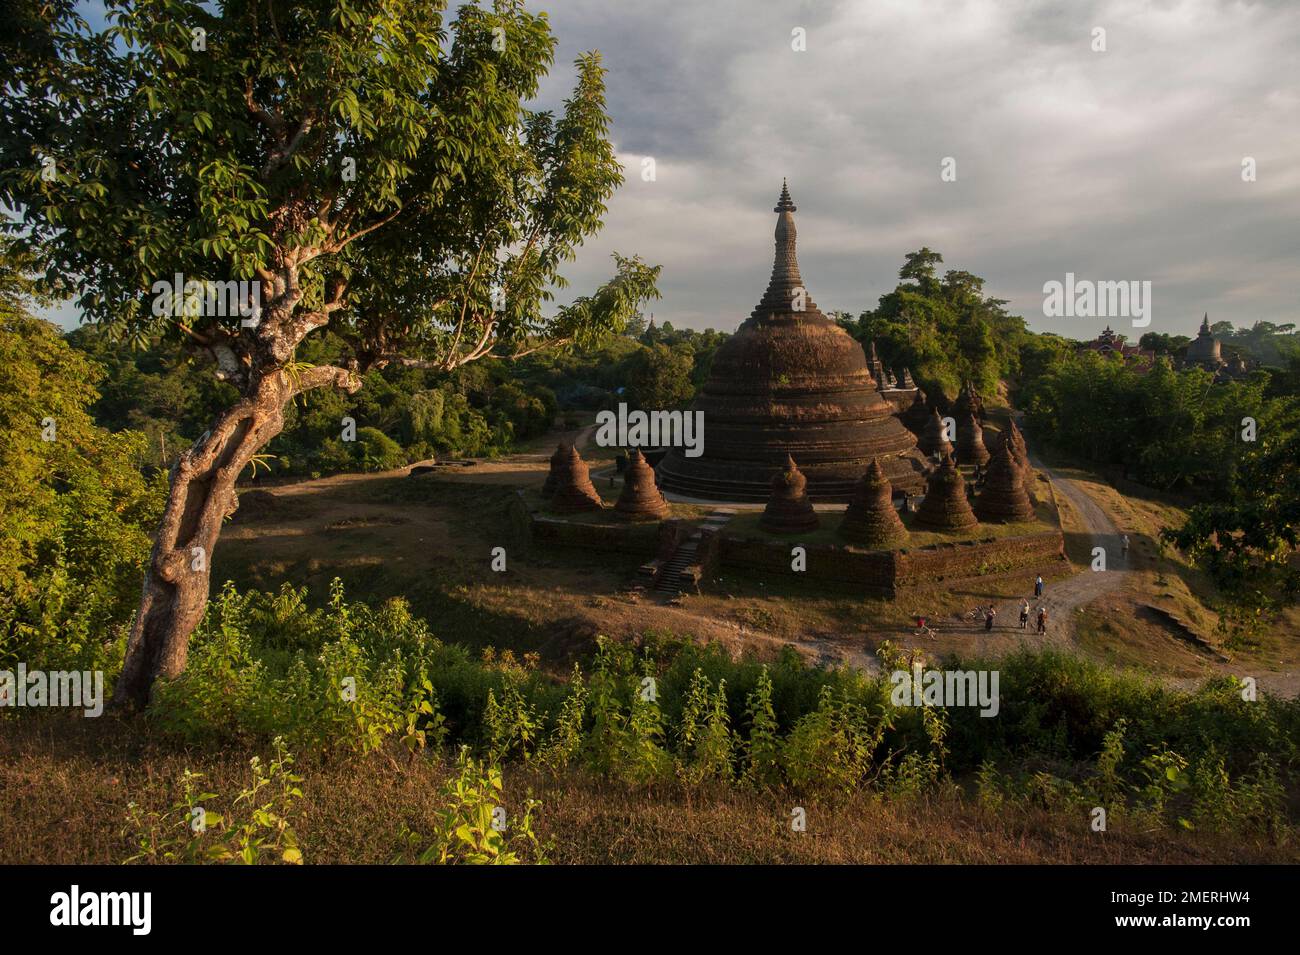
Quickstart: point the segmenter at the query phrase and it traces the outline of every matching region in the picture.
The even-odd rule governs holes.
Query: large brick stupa
[[[856,483],[874,458],[897,491],[920,491],[924,486],[924,457],[916,450],[916,437],[904,427],[880,393],[860,344],[819,311],[804,287],[796,257],[795,206],[784,184],[776,211],[775,262],[767,291],[751,315],[716,351],[708,380],[691,408],[704,414],[703,454],[691,458],[673,448],[658,467],[662,490],[707,500],[767,501],[773,476],[784,471],[787,456],[793,456],[807,480],[807,493],[812,500],[848,502]]]

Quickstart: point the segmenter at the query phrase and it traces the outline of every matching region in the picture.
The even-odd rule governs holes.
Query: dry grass
[[[554,843],[553,861],[580,864],[627,863],[1235,863],[1300,861],[1296,849],[1198,833],[1136,831],[1116,822],[1106,834],[1091,833],[1085,818],[1024,809],[989,811],[956,794],[919,801],[894,801],[866,794],[831,801],[785,792],[753,792],[737,786],[690,790],[673,784],[640,789],[598,781],[577,773],[558,778],[507,766],[506,805],[508,812],[530,793],[543,802],[537,830]],[[133,852],[125,809],[132,799],[146,809],[163,810],[177,798],[176,781],[185,767],[204,773],[204,784],[219,795],[217,812],[248,782],[248,750],[184,750],[148,742],[138,726],[107,717],[94,721],[71,719],[63,714],[44,714],[8,722],[0,739],[0,863],[119,863]],[[401,827],[428,831],[447,769],[439,760],[376,755],[299,761],[304,796],[294,822],[307,863],[385,863],[398,854]],[[792,833],[788,820],[795,805],[807,810],[807,832]]]

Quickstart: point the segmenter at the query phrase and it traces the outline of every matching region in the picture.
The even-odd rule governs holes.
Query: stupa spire
[[[796,254],[797,231],[793,216],[796,207],[789,193],[788,185],[783,179],[783,187],[774,211],[779,215],[775,231],[775,254],[773,270],[766,292],[753,313],[753,317],[783,313],[819,313],[803,285]]]
[[[783,177],[783,184],[781,193],[778,200],[778,204],[773,211],[779,213],[787,211],[792,212],[797,211],[797,207],[794,204],[788,190],[788,181]]]

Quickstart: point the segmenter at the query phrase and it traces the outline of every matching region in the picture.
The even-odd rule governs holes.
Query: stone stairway
[[[701,530],[695,532],[686,540],[680,544],[662,568],[655,583],[655,590],[662,593],[679,594],[694,586],[684,571],[696,561],[704,530],[714,532],[721,530],[735,515],[735,510],[728,508],[718,508],[707,515],[701,526]]]
[[[694,562],[702,535],[698,531],[678,546],[661,571],[655,584],[656,591],[663,593],[681,593],[686,588],[688,581],[684,573],[685,569]]]

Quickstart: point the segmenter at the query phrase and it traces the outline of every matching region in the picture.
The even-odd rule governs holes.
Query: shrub
[[[222,862],[252,865],[266,861],[302,864],[303,858],[290,818],[296,802],[302,798],[301,778],[292,772],[293,758],[279,737],[273,743],[274,756],[265,769],[258,755],[250,760],[252,784],[235,797],[226,816],[207,809],[218,797],[216,793],[201,791],[201,776],[186,769],[181,780],[182,796],[166,813],[144,812],[134,801],[128,805],[129,834],[138,851],[124,861],[156,864],[162,862]]]
[[[456,773],[449,777],[442,790],[444,806],[435,816],[430,832],[423,835],[404,827],[400,835],[405,845],[394,861],[433,864],[511,865],[526,861],[542,864],[548,863],[546,846],[542,844],[533,828],[533,816],[541,804],[531,798],[525,800],[523,813],[512,823],[503,806],[503,781],[500,769],[494,764],[477,762],[463,746],[457,756]]]
[[[710,781],[839,793],[867,788],[900,798],[916,798],[971,775],[981,804],[1030,806],[1058,810],[1105,805],[1116,819],[1126,813],[1152,824],[1247,830],[1280,840],[1289,836],[1287,792],[1295,783],[1295,734],[1300,703],[1266,696],[1247,705],[1230,681],[1212,681],[1194,692],[1174,691],[1059,654],[1017,654],[997,662],[947,661],[964,669],[1000,668],[1001,719],[981,718],[974,707],[893,707],[888,676],[809,666],[791,652],[768,664],[660,633],[646,635],[638,647],[600,637],[589,675],[575,664],[567,685],[538,673],[534,660],[485,649],[481,661],[436,639],[400,599],[376,607],[348,601],[336,581],[327,607],[309,607],[305,590],[239,594],[229,584],[213,602],[193,641],[189,668],[180,678],[160,686],[148,715],[164,731],[194,741],[285,738],[297,751],[374,750],[399,741],[414,755],[456,744],[490,765],[527,761],[554,773],[582,768],[601,777],[643,786],[677,777],[687,787]]]

